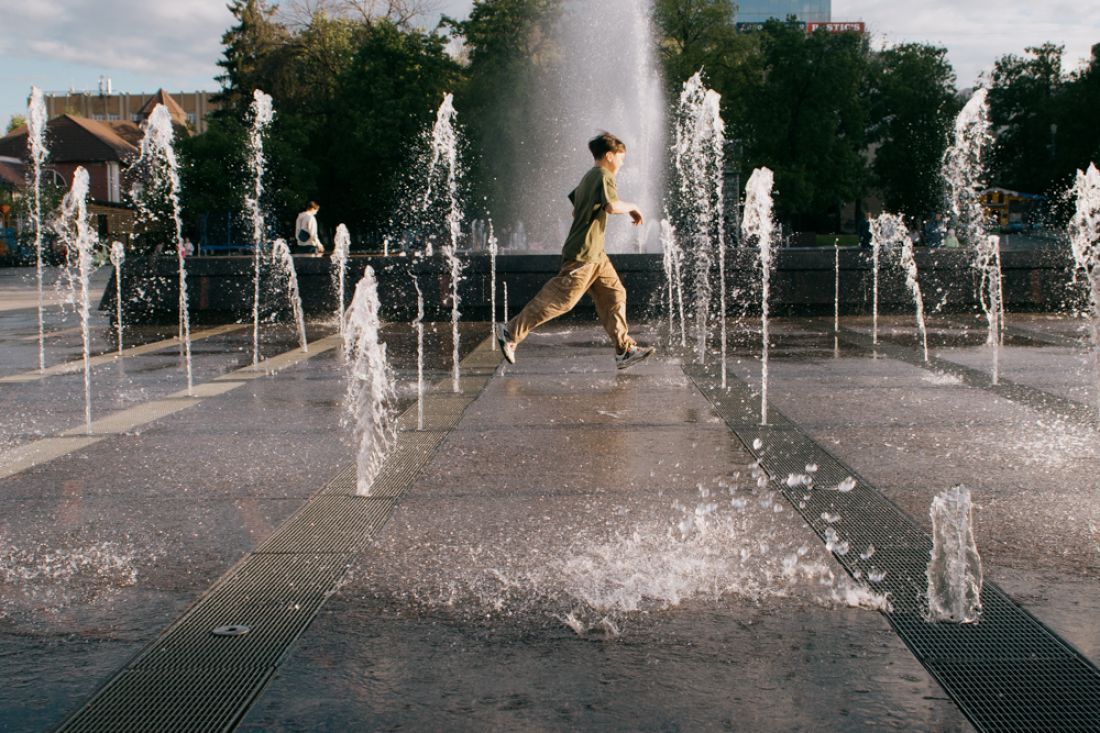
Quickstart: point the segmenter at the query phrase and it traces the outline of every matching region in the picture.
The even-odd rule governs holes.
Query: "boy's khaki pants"
[[[599,320],[615,344],[617,353],[622,353],[635,343],[629,336],[626,318],[626,291],[609,259],[605,255],[597,262],[564,261],[559,272],[543,286],[539,292],[508,324],[509,333],[517,344],[523,341],[534,328],[571,310],[586,291],[593,298]]]

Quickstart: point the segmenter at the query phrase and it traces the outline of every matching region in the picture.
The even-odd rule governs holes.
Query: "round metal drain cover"
[[[242,636],[246,634],[251,630],[249,626],[237,624],[232,624],[228,625],[225,625],[214,628],[211,633],[217,636]]]

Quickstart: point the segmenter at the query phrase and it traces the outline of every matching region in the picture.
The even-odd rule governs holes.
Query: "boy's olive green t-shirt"
[[[562,251],[562,259],[584,262],[596,262],[604,257],[604,236],[607,218],[606,205],[618,200],[614,174],[601,167],[595,166],[585,174],[576,188],[568,196],[574,206],[573,213],[574,219]]]

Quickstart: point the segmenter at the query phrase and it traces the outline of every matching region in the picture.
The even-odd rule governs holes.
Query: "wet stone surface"
[[[602,332],[595,324],[570,322],[543,328],[519,347],[519,364],[500,367],[401,499],[389,521],[368,543],[242,722],[243,730],[931,730],[970,730],[969,723],[876,611],[884,600],[847,576],[816,536],[773,489],[759,487],[751,458],[680,368],[693,358],[662,346],[657,358],[618,374]],[[0,670],[11,691],[0,703],[0,729],[18,731],[48,730],[73,711],[353,459],[341,412],[344,378],[340,356],[331,350],[0,480]],[[927,528],[930,500],[956,482],[974,492],[977,540],[989,577],[1093,661],[1100,660],[1100,504],[1100,450],[1094,427],[1067,424],[944,374],[832,339],[830,319],[778,319],[773,325],[771,404]],[[1086,351],[1077,319],[1037,314],[1008,321],[1062,342],[1015,336],[1001,356],[1005,373],[1021,383],[1096,405]],[[0,384],[5,406],[0,454],[82,424],[83,378],[68,374],[26,384]],[[141,406],[183,388],[179,357],[172,349],[95,367],[96,416]],[[36,369],[36,320],[24,279],[0,281],[0,377]],[[981,370],[989,356],[980,322],[936,315],[928,320],[933,354]],[[203,384],[250,363],[251,335],[247,328],[195,343],[195,382]],[[414,397],[415,332],[398,322],[382,329],[404,406]],[[757,323],[730,322],[730,373],[757,388],[759,376]],[[48,365],[80,357],[74,318],[50,311]],[[449,323],[428,326],[428,379],[449,378]],[[287,324],[264,324],[263,356],[295,351],[297,335]],[[889,316],[879,324],[891,344],[917,348],[912,318]],[[488,323],[463,325],[464,351],[488,335]],[[110,351],[110,334],[100,313],[93,350]],[[640,341],[662,343],[656,326],[635,328]],[[310,323],[311,341],[333,332],[334,323]],[[844,319],[841,326],[869,334],[869,318]],[[173,335],[133,329],[134,344]]]

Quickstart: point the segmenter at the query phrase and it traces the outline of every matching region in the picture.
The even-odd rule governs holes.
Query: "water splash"
[[[1093,163],[1084,171],[1078,170],[1073,191],[1076,198],[1075,212],[1070,222],[1069,232],[1072,252],[1076,266],[1084,271],[1089,282],[1090,324],[1095,395],[1100,404],[1100,172]]]
[[[293,259],[286,241],[280,238],[273,241],[272,254],[272,260],[285,276],[287,297],[292,309],[297,328],[301,352],[308,352],[308,343],[306,333],[304,315],[296,271]]]
[[[509,319],[508,314],[509,310],[508,305],[508,290],[507,283],[506,281],[502,283],[502,301],[503,299],[502,308],[503,312],[502,314],[504,323],[507,323]]]
[[[70,190],[63,199],[58,223],[58,227],[66,243],[68,252],[66,277],[79,312],[82,343],[85,430],[89,435],[92,431],[91,402],[90,326],[89,320],[91,311],[89,281],[93,268],[93,249],[97,240],[88,220],[87,203],[90,181],[88,172],[82,167],[76,167]]]
[[[331,262],[333,285],[336,295],[336,318],[340,335],[344,333],[345,325],[344,317],[347,264],[350,250],[350,235],[346,226],[342,223],[337,226],[334,238],[334,248]]]
[[[48,154],[46,139],[46,130],[48,116],[42,91],[36,86],[32,86],[27,113],[28,143],[33,176],[32,218],[35,229],[35,238],[38,344],[39,370],[45,369],[44,346],[44,315],[42,230],[43,226],[41,176]]]
[[[977,89],[956,119],[951,143],[945,151],[941,171],[945,182],[948,207],[955,221],[955,227],[961,241],[973,249],[973,266],[980,275],[979,299],[989,327],[988,342],[993,350],[993,383],[997,384],[999,377],[999,348],[1003,340],[1004,304],[999,245],[999,239],[994,243],[986,233],[986,215],[981,203],[980,194],[986,187],[986,158],[993,142],[986,89]]]
[[[122,242],[116,241],[111,244],[109,254],[110,260],[115,270],[115,277],[116,291],[115,295],[116,303],[116,329],[118,353],[121,357],[123,350],[123,330],[122,307],[122,288],[121,284],[122,274],[122,265],[125,259],[125,249]]]
[[[249,136],[249,166],[253,175],[253,186],[251,195],[245,197],[244,203],[252,224],[252,236],[254,251],[253,286],[253,366],[257,365],[259,360],[259,327],[261,260],[261,254],[266,237],[266,228],[262,206],[262,199],[264,190],[263,181],[266,166],[263,145],[264,134],[272,122],[274,114],[272,98],[257,88],[253,94],[253,101],[250,108],[252,120]]]
[[[348,314],[348,321],[343,337],[343,345],[347,374],[347,387],[344,403],[346,420],[353,428],[357,444],[357,495],[369,495],[372,484],[380,470],[386,456],[397,440],[393,406],[395,398],[394,379],[387,360],[385,344],[379,342],[380,324],[378,290],[373,268],[368,266],[363,277],[357,285]]]
[[[147,166],[157,191],[164,190],[171,207],[173,233],[178,269],[179,338],[183,349],[186,373],[187,391],[190,396],[193,392],[193,384],[188,297],[185,260],[186,254],[183,243],[181,209],[179,198],[180,187],[179,166],[173,146],[174,132],[171,115],[164,105],[158,104],[149,117],[141,144],[138,162]]]
[[[679,242],[676,231],[671,222],[667,218],[660,221],[663,267],[665,273],[668,303],[669,343],[673,342],[675,331],[675,319],[677,315],[679,320],[680,346],[687,347],[687,335],[683,294],[683,264],[684,254]]]
[[[983,580],[982,566],[974,538],[970,491],[960,484],[934,498],[930,512],[933,529],[933,547],[927,571],[929,620],[962,623],[973,623],[979,620],[982,609],[980,596]]]
[[[917,326],[923,349],[924,362],[928,364],[929,356],[923,297],[919,283],[917,266],[914,255],[914,244],[902,218],[898,215],[883,213],[870,222],[873,247],[878,251],[881,246],[885,246],[887,251],[897,254],[899,263],[906,275],[906,284],[914,300]],[[876,296],[875,300],[877,316],[877,274],[878,268],[876,262]]]
[[[746,197],[742,222],[742,238],[747,243],[755,243],[758,249],[758,261],[760,266],[762,287],[761,298],[762,351],[761,356],[761,424],[767,425],[769,333],[768,317],[769,313],[770,277],[773,261],[773,245],[774,221],[772,217],[772,198],[773,172],[764,166],[754,170],[746,186]]]
[[[717,313],[720,329],[723,387],[725,383],[726,322],[725,315],[725,237],[723,177],[724,169],[724,123],[720,115],[720,95],[704,86],[701,73],[697,73],[684,83],[676,112],[675,136],[672,151],[674,169],[675,213],[676,228],[688,257],[689,273],[694,283],[693,315],[697,341],[697,355],[700,362],[705,360],[710,328],[709,324],[714,288],[711,271],[716,261],[718,266],[718,302]]]

